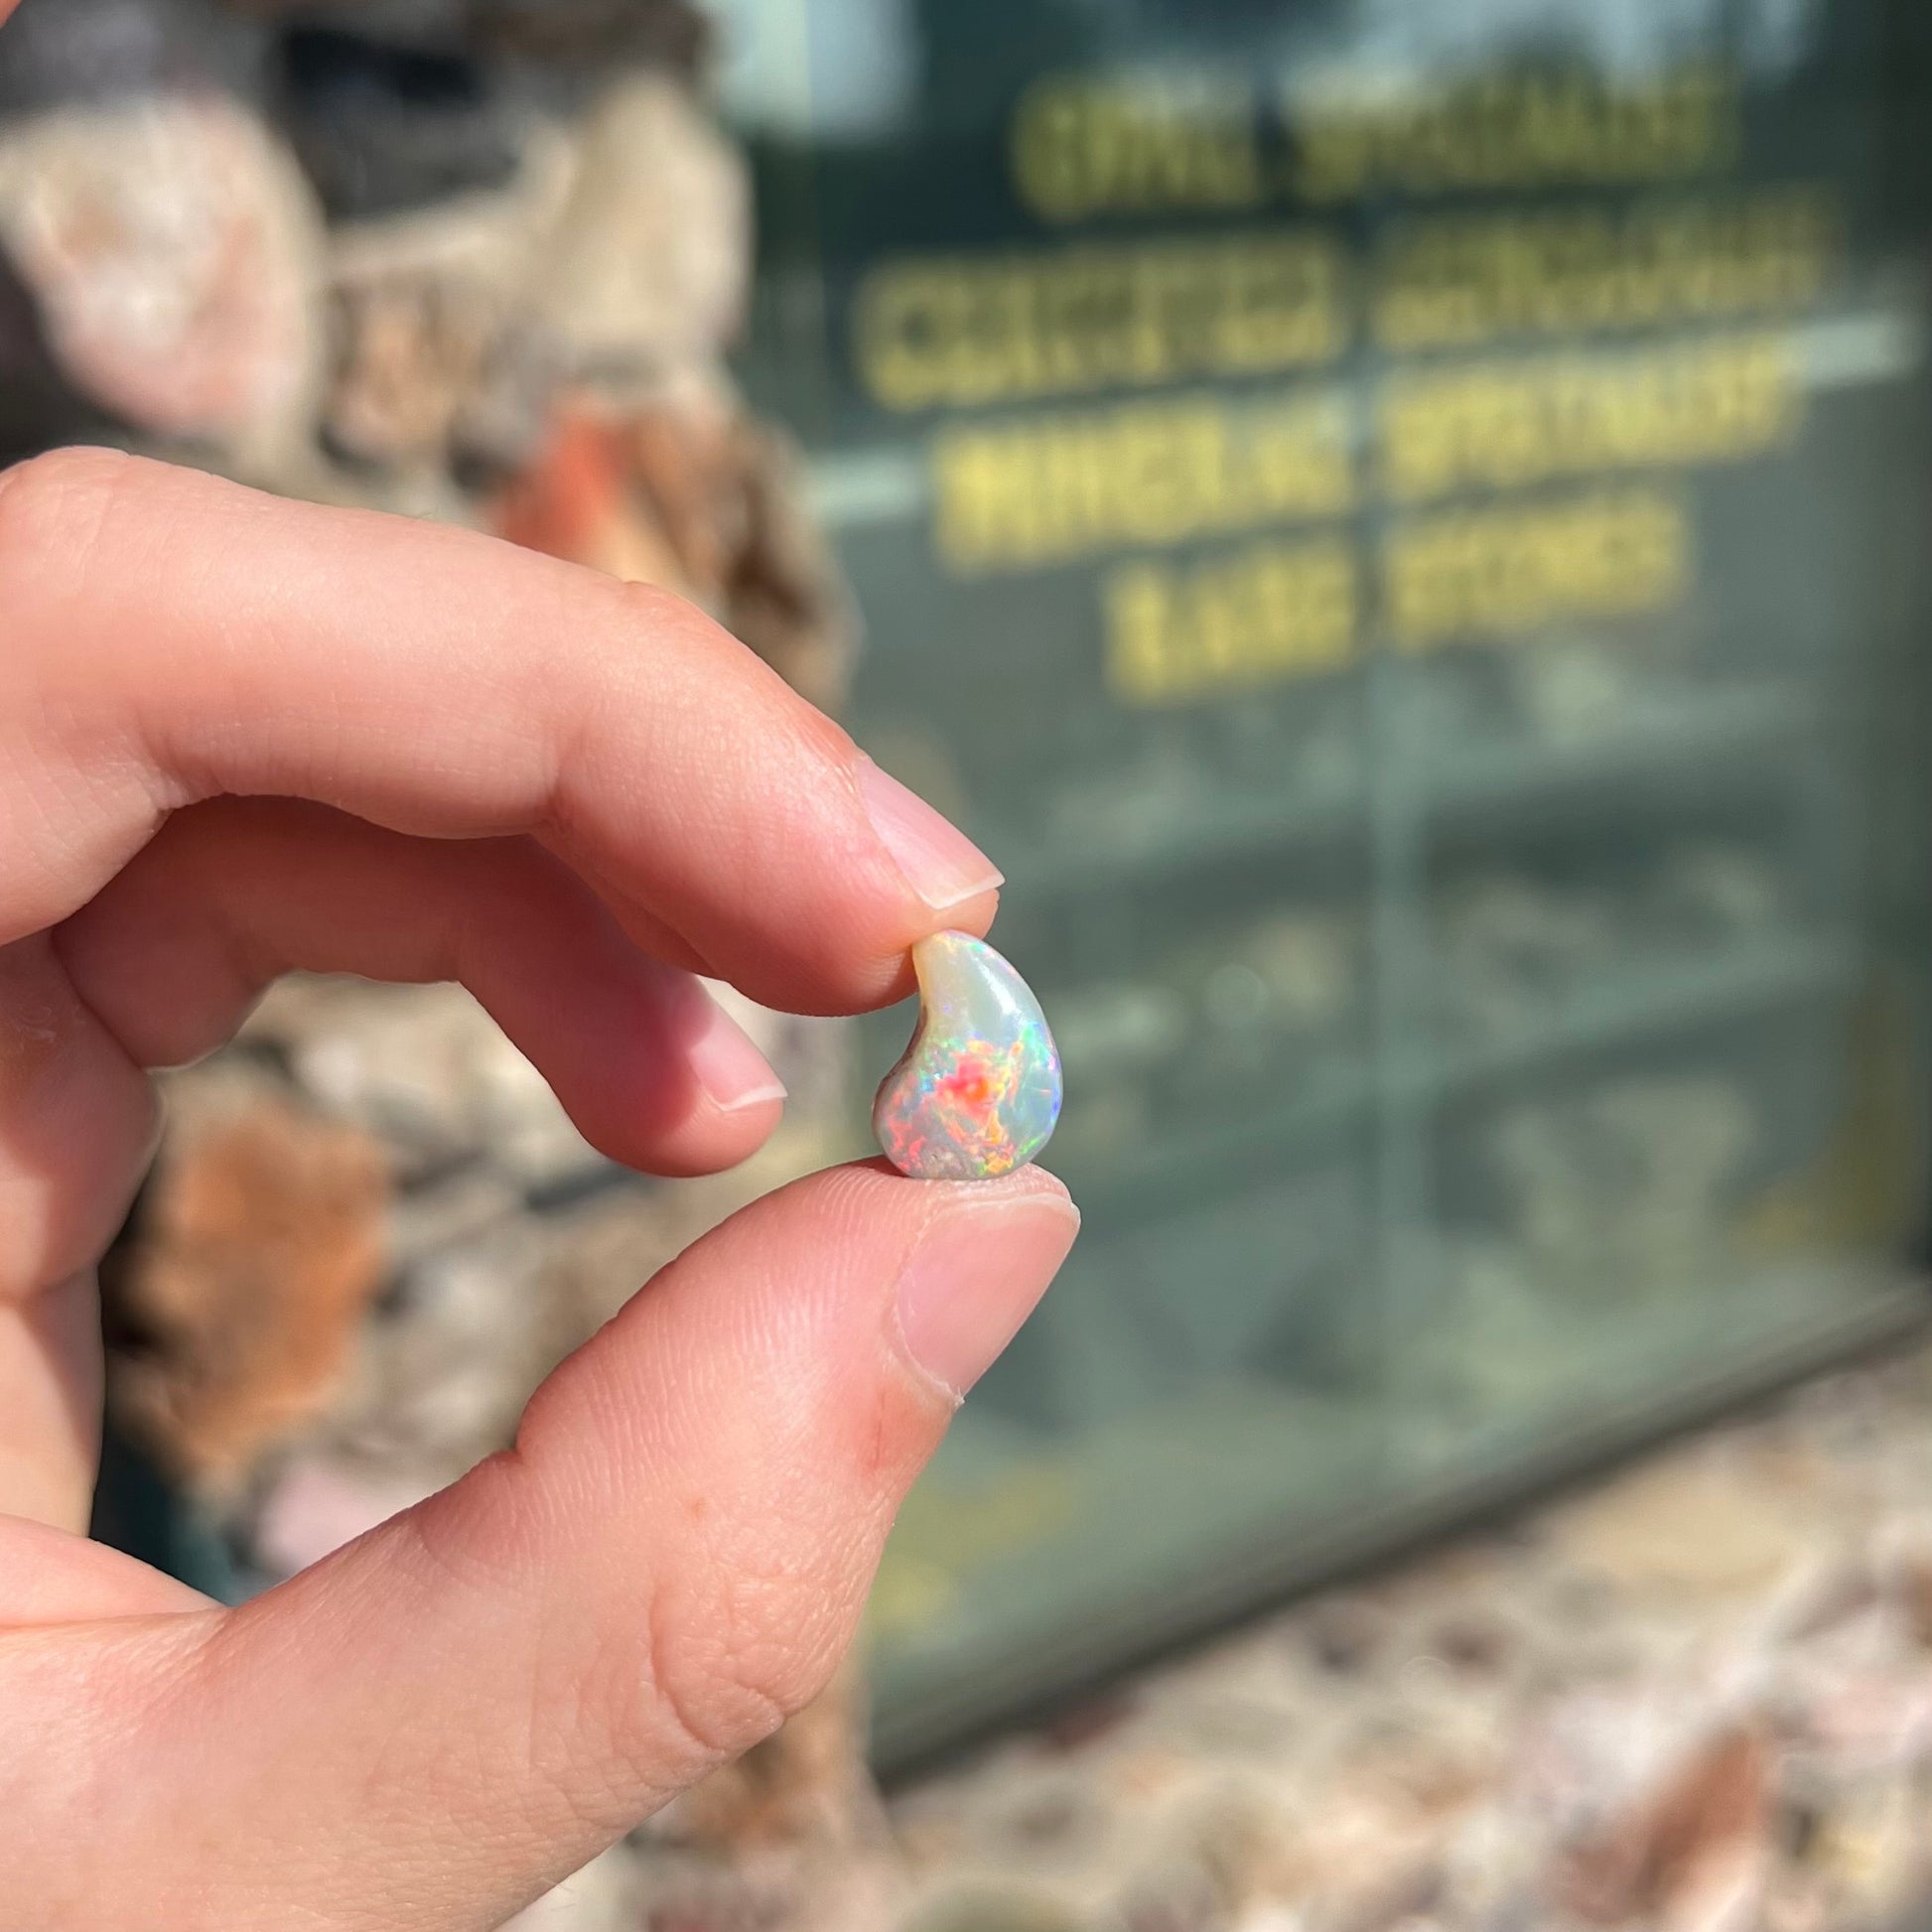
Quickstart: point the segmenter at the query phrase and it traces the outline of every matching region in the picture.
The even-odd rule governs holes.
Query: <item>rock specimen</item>
[[[59,107],[0,128],[0,244],[35,294],[53,352],[72,386],[139,433],[261,462],[305,444],[309,436],[322,374],[322,227],[312,195],[282,143],[254,113],[233,99],[198,92]]]

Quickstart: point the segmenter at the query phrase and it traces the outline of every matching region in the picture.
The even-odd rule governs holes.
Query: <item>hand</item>
[[[965,838],[883,774],[745,649],[680,602],[454,530],[294,504],[129,458],[67,452],[0,475],[0,1929],[491,1928],[816,1693],[849,1640],[892,1514],[967,1387],[1027,1315],[1070,1245],[1077,1218],[1058,1183],[1034,1170],[989,1185],[913,1183],[873,1165],[815,1175],[755,1204],[677,1260],[534,1395],[511,1450],[289,1583],[232,1611],[85,1539],[100,1392],[93,1265],[126,1208],[156,1132],[148,1069],[196,1058],[225,1037],[266,980],[292,967],[470,985],[607,1155],[659,1173],[711,1171],[744,1158],[773,1127],[781,1100],[767,1064],[691,976],[702,971],[790,1011],[855,1012],[909,991],[905,949],[929,930],[986,928],[999,877]]]

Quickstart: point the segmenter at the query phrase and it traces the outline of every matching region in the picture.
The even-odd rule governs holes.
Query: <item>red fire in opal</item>
[[[995,1084],[987,1063],[979,1057],[961,1057],[950,1072],[937,1083],[937,1093],[968,1108],[985,1108],[995,1099]]]

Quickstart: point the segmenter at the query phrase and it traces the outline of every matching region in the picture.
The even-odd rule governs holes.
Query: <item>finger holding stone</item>
[[[93,901],[59,928],[58,946],[76,988],[139,1064],[164,1067],[196,1059],[225,1040],[269,981],[295,968],[400,982],[456,981],[465,984],[547,1078],[584,1136],[614,1161],[667,1174],[716,1172],[754,1153],[779,1118],[785,1088],[760,1051],[691,975],[639,952],[599,899],[567,867],[526,838],[450,842],[404,837],[328,808],[293,800],[221,800],[184,810]]]
[[[86,1522],[98,1441],[100,1344],[92,1268],[120,1223],[151,1156],[157,1119],[150,1084],[73,988],[47,936],[41,935],[0,949],[0,1512],[77,1529]]]
[[[912,1182],[869,1166],[813,1175],[755,1203],[684,1253],[537,1391],[511,1451],[236,1611],[86,1632],[96,1681],[117,1693],[75,1709],[72,1658],[0,1643],[0,1678],[23,1714],[17,1734],[49,1746],[0,1759],[0,1813],[19,1820],[25,1843],[56,1847],[76,1786],[114,1799],[94,1806],[73,1923],[407,1925],[483,1932],[578,1867],[673,1794],[758,1739],[819,1692],[850,1639],[894,1512],[969,1387],[1044,1292],[1078,1225],[1063,1188],[1036,1170],[978,1186]]]
[[[29,774],[0,787],[0,940],[69,916],[130,859],[172,809],[218,794],[307,796],[402,833],[448,838],[536,833],[705,965],[763,1004],[799,1012],[859,1011],[908,990],[907,948],[942,926],[983,932],[995,909],[999,873],[961,833],[861,756],[849,739],[748,650],[683,601],[457,529],[286,501],[209,478],[103,452],[65,452],[0,474],[0,601],[8,631],[0,666],[0,771]]]

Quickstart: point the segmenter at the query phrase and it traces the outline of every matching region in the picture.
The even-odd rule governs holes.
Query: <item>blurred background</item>
[[[0,41],[0,463],[82,438],[154,451],[295,495],[458,521],[697,599],[990,850],[1011,879],[996,938],[1038,988],[1064,1049],[1069,1101],[1052,1153],[1088,1228],[1054,1296],[972,1401],[902,1518],[875,1592],[866,1651],[824,1703],[526,1916],[569,1932],[1358,1932],[1649,1926],[1687,1932],[1923,1932],[1932,1925],[1932,1355],[1926,1352],[1928,733],[1932,22],[1918,0],[28,0]],[[911,1025],[748,1015],[796,1096],[773,1146],[735,1175],[660,1184],[607,1167],[463,993],[302,981],[276,989],[229,1052],[171,1081],[168,1139],[105,1276],[113,1406],[98,1532],[230,1598],[300,1568],[499,1447],[533,1384],[688,1239],[781,1178],[863,1151],[868,1094]]]

